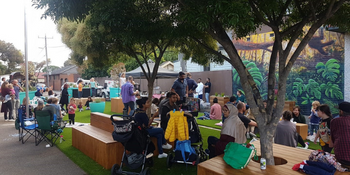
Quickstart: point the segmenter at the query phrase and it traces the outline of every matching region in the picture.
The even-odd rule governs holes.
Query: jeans
[[[20,104],[20,100],[18,99],[14,99],[13,101],[12,99],[13,109],[15,112],[16,119],[18,116],[18,111]]]
[[[334,174],[336,170],[334,166],[321,162],[306,161],[307,163],[307,165],[304,165],[303,169],[306,174],[315,175],[332,175]]]
[[[78,98],[81,98],[83,94],[83,91],[78,91]]]
[[[96,95],[96,89],[95,88],[91,88],[92,93],[92,97],[95,97]]]
[[[213,136],[209,136],[207,141],[208,145],[209,155],[209,159],[214,157],[216,156],[215,151],[215,145],[219,140],[219,139]]]
[[[75,114],[68,114],[69,118],[69,124],[73,124],[74,126],[75,122]]]
[[[124,116],[124,111],[126,115],[127,113],[127,112],[130,106],[130,110],[129,115],[133,115],[135,109],[134,104],[135,106],[135,102],[134,101],[130,101],[126,103],[124,103],[123,114]]]
[[[10,100],[5,103],[7,108],[9,109],[7,110],[9,113],[9,119],[14,119],[13,116],[12,101],[13,100]],[[7,117],[7,112],[4,112],[4,118],[6,121]]]
[[[319,128],[319,125],[310,124],[310,128],[309,133],[311,135],[313,135],[313,131],[315,131],[316,134]]]
[[[203,95],[201,94],[197,96],[199,97],[197,98],[202,99],[203,97]]]
[[[159,153],[159,154],[163,154],[163,150],[162,145],[166,143],[166,141],[164,137],[164,132],[162,128],[151,128],[146,130],[148,131],[150,137],[154,137],[157,138],[157,145]]]
[[[210,120],[210,114],[208,112],[204,112],[204,116],[199,117],[198,119],[203,120]]]
[[[205,93],[206,102],[209,103],[210,102],[209,99],[209,93]]]

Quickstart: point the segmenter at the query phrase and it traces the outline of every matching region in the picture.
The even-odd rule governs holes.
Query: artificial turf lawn
[[[100,165],[80,151],[72,146],[72,128],[65,128],[62,134],[65,141],[61,143],[56,144],[59,149],[65,154],[75,163],[88,174],[99,175],[105,175],[110,174],[110,170],[106,170]],[[168,170],[166,163],[166,158],[160,159],[153,157],[154,165],[150,169],[152,174],[167,174],[171,175],[188,174],[197,174],[197,167],[190,165],[180,164],[173,164]],[[203,139],[203,149],[207,149],[207,138],[210,136],[220,137],[220,131],[213,130],[204,128],[199,128]],[[90,110],[85,110],[80,113],[77,109],[75,120],[76,122],[85,123],[90,123]],[[106,102],[106,107],[104,113],[108,114],[112,114],[110,107],[110,102]],[[64,120],[68,120],[68,115],[64,116]],[[137,172],[138,170],[134,171]]]
[[[65,154],[75,163],[88,174],[95,175],[105,175],[110,174],[110,170],[106,170],[100,165],[80,151],[72,146],[72,128],[65,128],[63,134],[65,141],[61,143],[56,144],[59,149]],[[197,167],[195,166],[180,164],[173,164],[168,170],[166,163],[166,159],[159,159],[156,157],[154,157],[154,166],[150,168],[152,174],[167,174],[171,175],[186,174],[197,174]],[[200,127],[200,131],[203,139],[203,149],[207,149],[207,138],[210,136],[220,137],[220,131],[218,131]],[[90,110],[85,110],[80,113],[77,109],[75,118],[76,122],[85,123],[90,123]],[[219,126],[214,125],[222,120],[197,120],[197,124],[220,129],[222,128]],[[317,144],[317,145],[310,141],[306,140],[309,144],[309,149],[317,150],[322,148]],[[112,114],[110,102],[106,102],[106,105],[104,113],[108,114]],[[64,116],[64,120],[68,120],[68,115]],[[202,116],[204,114],[199,112],[198,116]]]

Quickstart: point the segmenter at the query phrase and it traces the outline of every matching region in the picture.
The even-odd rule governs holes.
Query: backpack
[[[191,141],[189,140],[185,140],[181,141],[177,141],[176,143],[175,154],[175,158],[179,161],[181,156],[183,160],[185,162],[191,162],[196,161],[196,160],[198,156],[194,148],[192,147],[191,146]]]

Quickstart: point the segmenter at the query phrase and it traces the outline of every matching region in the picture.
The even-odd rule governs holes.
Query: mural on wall
[[[333,107],[343,100],[344,82],[344,35],[339,33],[330,32],[320,27],[303,51],[301,53],[295,63],[291,71],[287,81],[287,89],[286,100],[296,101],[296,104],[300,106],[304,115],[310,115],[311,103],[316,100],[320,101],[321,104],[328,104],[331,108],[332,114],[337,114],[338,110]],[[244,63],[253,77],[260,91],[263,98],[267,99],[267,80],[269,60],[270,59],[274,37],[273,32],[252,35],[242,39],[233,41]],[[233,91],[242,90],[240,83],[240,79],[235,69],[232,70],[233,84]],[[300,41],[296,41],[294,50]],[[278,81],[278,72],[275,77]]]

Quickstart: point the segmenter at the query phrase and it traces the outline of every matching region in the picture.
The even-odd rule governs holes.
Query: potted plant
[[[105,102],[100,99],[102,98],[95,98],[94,101],[89,103],[90,108],[91,112],[98,112],[103,113],[105,108]]]

